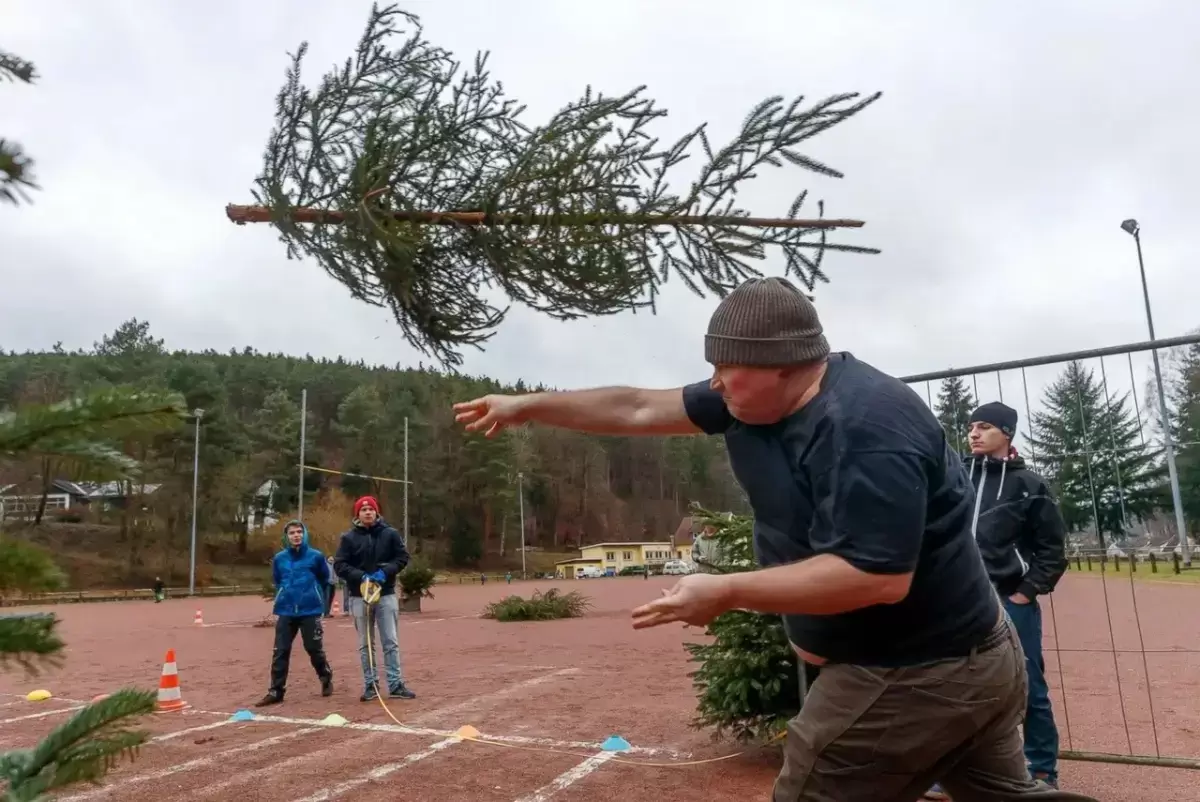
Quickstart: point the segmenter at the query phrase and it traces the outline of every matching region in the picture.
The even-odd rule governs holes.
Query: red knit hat
[[[357,516],[363,507],[370,506],[377,514],[381,514],[380,506],[376,498],[372,496],[362,496],[354,503],[354,515]]]

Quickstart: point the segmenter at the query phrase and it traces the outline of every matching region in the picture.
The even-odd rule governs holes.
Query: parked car
[[[662,571],[663,575],[683,575],[690,574],[692,570],[691,566],[687,563],[681,560],[673,560],[665,563]]]
[[[604,576],[604,572],[600,567],[594,566],[585,566],[577,570],[577,578],[600,578]]]

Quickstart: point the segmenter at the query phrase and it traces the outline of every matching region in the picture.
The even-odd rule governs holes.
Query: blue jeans
[[[368,610],[361,597],[350,597],[350,608],[358,638],[360,661],[364,679],[365,690],[371,693],[378,680],[377,672],[372,670],[367,647],[367,627],[371,622],[375,625],[371,645],[373,652],[378,645],[382,649],[388,686],[379,688],[381,695],[385,695],[402,682],[402,675],[398,642],[398,626],[399,610],[398,599],[395,594],[382,595],[379,601],[369,609],[369,623],[367,619]]]
[[[1028,679],[1028,697],[1024,726],[1024,752],[1032,775],[1046,775],[1050,781],[1057,781],[1057,759],[1059,747],[1059,737],[1053,714],[1045,672],[1042,643],[1042,619],[1040,607],[1036,599],[1028,604],[1016,604],[1005,597],[1004,606],[1017,631],[1025,657]]]

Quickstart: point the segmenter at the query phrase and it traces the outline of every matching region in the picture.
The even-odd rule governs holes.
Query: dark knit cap
[[[813,303],[791,283],[780,277],[748,279],[721,301],[710,320],[705,340],[705,360],[712,364],[766,367],[780,367],[806,363],[825,359],[830,349]]]
[[[1011,439],[1015,436],[1018,418],[1018,414],[1016,410],[1000,402],[990,402],[980,406],[971,414],[969,423],[982,422],[987,423],[1002,431],[1005,435]]]

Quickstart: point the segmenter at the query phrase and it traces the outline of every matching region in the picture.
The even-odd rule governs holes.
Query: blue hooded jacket
[[[321,551],[309,545],[309,532],[302,522],[293,520],[285,524],[282,537],[283,548],[272,560],[272,576],[276,591],[273,611],[275,615],[297,617],[322,615],[324,611],[325,594],[330,574],[325,557]],[[286,534],[289,527],[299,524],[303,530],[303,539],[298,547],[291,547]]]

